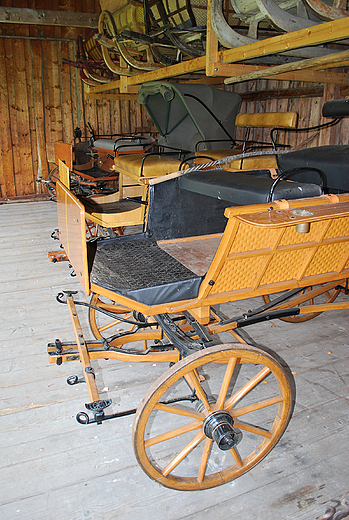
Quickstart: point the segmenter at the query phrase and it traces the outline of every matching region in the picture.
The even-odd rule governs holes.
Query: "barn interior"
[[[349,193],[348,169],[349,91],[348,2],[311,0],[284,4],[265,0],[254,3],[212,1],[142,2],[123,0],[51,1],[0,0],[1,150],[0,156],[1,326],[1,458],[0,517],[5,519],[114,520],[150,519],[157,515],[166,520],[198,519],[240,515],[252,519],[324,519],[349,518],[348,411],[348,347]],[[289,380],[289,413],[279,440],[270,427],[270,452],[249,469],[247,459],[234,461],[244,469],[220,474],[218,456],[212,456],[204,474],[189,482],[186,473],[173,484],[165,469],[161,477],[149,470],[137,444],[137,432],[149,390],[177,365],[172,358],[140,364],[131,348],[125,363],[106,354],[92,359],[92,372],[81,351],[69,351],[78,329],[65,304],[67,297],[88,305],[98,283],[76,267],[75,245],[81,255],[81,242],[72,236],[69,221],[64,233],[61,207],[68,208],[68,198],[84,216],[82,249],[103,248],[103,243],[129,243],[143,231],[180,262],[196,250],[191,237],[214,235],[215,242],[197,240],[196,266],[196,286],[212,271],[218,242],[226,232],[226,219],[245,219],[242,207],[256,205],[266,213],[309,207],[316,217],[297,213],[302,252],[316,241],[337,241],[325,256],[329,273],[320,271],[312,282],[275,280],[272,291],[301,288],[304,294],[331,282],[331,289],[324,290],[318,312],[278,314],[250,324],[245,335],[237,335],[241,319],[251,310],[266,304],[269,293],[252,284],[246,297],[212,296],[220,316],[216,345],[235,343],[263,349],[280,362]],[[85,341],[92,342],[110,325],[97,321],[93,330],[86,306],[76,306]],[[339,235],[313,238],[313,229],[327,218],[344,220]],[[136,299],[131,318],[139,323],[144,317],[139,309],[158,305],[131,293],[121,293],[118,303]],[[206,341],[201,325],[211,327],[203,303],[194,326],[206,349],[216,348]],[[279,171],[308,167],[289,183]],[[89,402],[110,402],[105,412],[84,406]],[[240,432],[232,425],[236,440],[228,448],[239,451]],[[235,317],[233,333],[222,316]],[[262,395],[271,387],[270,381],[261,379]],[[189,300],[196,289],[191,287],[180,299]],[[306,199],[297,206],[298,195],[290,194],[290,187]],[[316,305],[318,299],[307,296],[305,305]],[[126,260],[121,271],[131,272],[131,261]],[[287,260],[299,269],[300,261],[296,256]],[[115,334],[124,334],[123,325],[117,322]],[[171,217],[174,202],[181,210]],[[139,162],[145,152],[150,153],[148,161]],[[104,286],[104,296],[111,294],[109,286]],[[203,411],[196,405],[194,419]],[[177,198],[168,199],[172,187]],[[218,477],[210,485],[210,472]],[[255,253],[261,256],[268,243]],[[290,199],[286,206],[276,201]],[[119,207],[115,213],[108,204]]]

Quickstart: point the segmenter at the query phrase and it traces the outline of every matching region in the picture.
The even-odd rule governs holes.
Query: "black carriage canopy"
[[[159,133],[159,144],[194,152],[196,144],[201,141],[216,141],[203,143],[200,147],[201,151],[213,149],[228,148],[227,141],[233,141],[235,134],[235,120],[241,104],[241,97],[236,93],[217,89],[206,85],[199,85],[163,82],[148,82],[139,87],[138,103],[144,105]]]

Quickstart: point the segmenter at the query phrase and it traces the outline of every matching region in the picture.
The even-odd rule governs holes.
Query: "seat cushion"
[[[91,282],[99,286],[144,304],[154,305],[181,300],[191,299],[197,297],[202,278],[191,271],[174,258],[159,247],[154,239],[146,237],[143,233],[139,235],[123,236],[114,239],[98,242],[91,274]]]
[[[243,172],[237,171],[231,172],[219,169],[215,170],[205,170],[186,174],[179,178],[180,188],[230,202],[234,205],[241,205],[262,203],[267,202],[270,190],[274,181],[270,176],[269,170],[258,170],[247,172]],[[301,183],[287,180],[278,182],[275,189],[273,199],[292,199],[316,196],[321,195],[321,190],[319,186],[315,184]]]
[[[233,170],[247,170],[269,168],[277,168],[276,155],[263,155],[242,159],[231,160],[228,164],[226,169]],[[242,154],[241,150],[211,150],[203,152],[202,154],[212,158],[212,160],[218,160],[230,156]],[[209,159],[205,159],[199,157],[195,159],[195,164],[203,164],[209,162]],[[198,151],[196,155],[201,155]]]
[[[210,159],[201,158],[200,156],[206,156],[211,158],[214,160],[218,160],[229,156],[241,154],[241,150],[235,149],[219,149],[215,150],[207,150],[201,151],[194,153],[196,154],[194,155],[199,157],[195,158],[195,164],[203,164],[210,161],[208,160]]]
[[[128,173],[138,177],[155,177],[178,171],[181,161],[178,160],[165,155],[150,155],[145,158],[143,165],[143,170],[141,171],[143,156],[142,154],[133,154],[128,155],[120,155],[115,158],[115,171],[119,170],[126,174]]]
[[[325,187],[329,193],[341,191],[344,192],[349,192],[349,145],[327,145],[295,151],[278,156],[278,163],[281,170],[284,171],[294,168],[309,168],[309,171],[305,170],[299,173],[295,178],[304,182],[319,182],[319,176],[316,172],[311,172],[310,168],[316,168],[322,171],[326,178],[326,183]]]
[[[92,144],[96,148],[113,151],[123,151],[125,152],[136,151],[140,152],[144,150],[144,145],[154,142],[154,138],[148,137],[146,138],[132,138],[126,139],[98,139]]]

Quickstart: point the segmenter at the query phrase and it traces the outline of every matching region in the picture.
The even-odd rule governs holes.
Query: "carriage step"
[[[99,412],[110,406],[112,404],[112,400],[111,399],[108,399],[104,400],[99,400],[88,403],[85,404],[86,409],[90,411],[97,412]]]

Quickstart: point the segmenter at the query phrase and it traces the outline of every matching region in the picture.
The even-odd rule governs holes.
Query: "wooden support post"
[[[213,30],[211,22],[211,0],[208,0],[207,5],[207,26],[206,57],[206,76],[213,76],[217,75],[215,69],[215,65],[218,60],[218,40]]]

